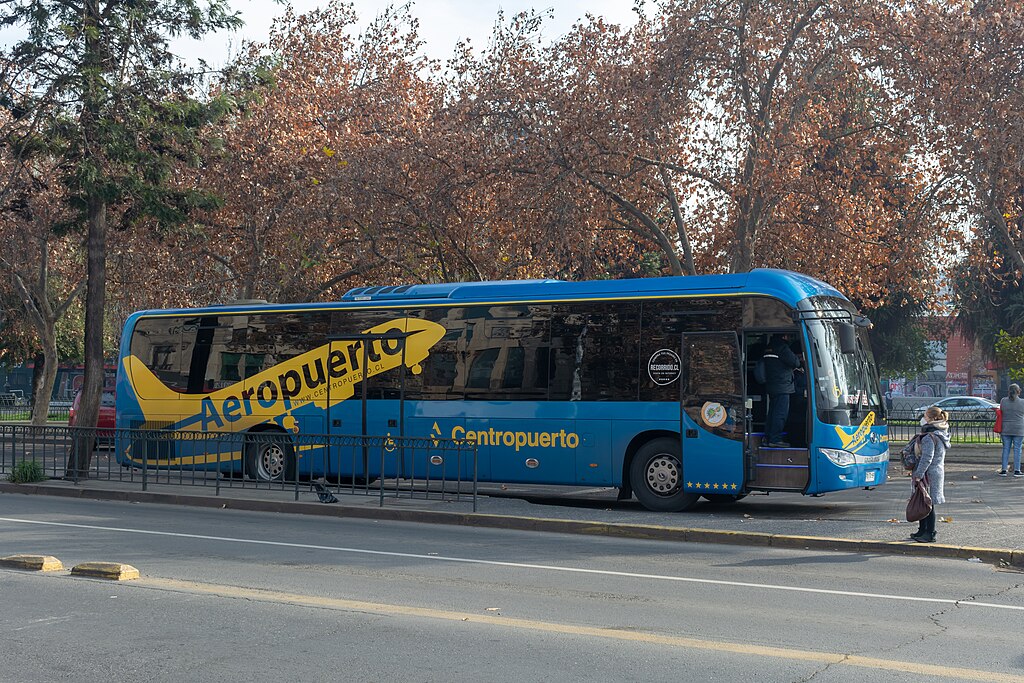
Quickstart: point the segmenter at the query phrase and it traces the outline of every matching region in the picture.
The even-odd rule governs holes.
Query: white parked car
[[[955,396],[942,399],[932,404],[946,411],[952,419],[976,418],[981,419],[994,419],[998,403],[984,398],[971,396]],[[917,415],[923,415],[928,406],[923,406],[917,409]]]

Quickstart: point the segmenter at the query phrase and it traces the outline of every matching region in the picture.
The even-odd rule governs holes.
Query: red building
[[[946,395],[970,395],[993,399],[997,398],[999,372],[993,363],[984,359],[972,345],[958,333],[954,333],[947,341],[946,366]]]

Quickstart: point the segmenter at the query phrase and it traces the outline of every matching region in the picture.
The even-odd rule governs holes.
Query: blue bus
[[[297,477],[401,477],[401,472],[373,471],[373,463],[341,464],[315,449],[295,448],[295,435],[386,435],[476,442],[479,481],[613,487],[653,511],[684,511],[702,498],[728,503],[752,492],[788,491],[808,495],[885,483],[889,459],[887,426],[869,338],[870,323],[840,292],[822,281],[794,272],[760,269],[741,274],[575,282],[544,280],[359,287],[334,302],[283,305],[245,304],[136,312],[126,321],[120,349],[116,396],[117,428],[264,434],[226,460],[167,456],[163,466],[230,468],[262,481],[284,481]],[[768,399],[753,372],[772,335],[785,335],[804,364],[785,428],[785,447],[769,447],[763,439]],[[415,470],[449,466],[425,459]],[[124,464],[140,464],[130,453],[118,453]],[[349,466],[367,471],[333,471]]]

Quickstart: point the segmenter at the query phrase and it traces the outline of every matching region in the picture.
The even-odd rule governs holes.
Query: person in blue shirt
[[[796,392],[794,372],[800,365],[799,359],[789,346],[790,336],[786,334],[777,334],[772,336],[768,348],[763,357],[765,369],[765,388],[768,399],[764,446],[785,448],[791,445],[781,438],[789,413],[791,396]]]

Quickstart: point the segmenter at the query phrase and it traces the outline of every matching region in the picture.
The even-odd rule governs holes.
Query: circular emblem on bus
[[[439,465],[443,464],[443,457],[439,455],[435,455],[430,458],[430,463],[434,465]]]
[[[727,412],[725,408],[722,404],[715,402],[705,402],[701,409],[701,417],[705,424],[711,427],[716,427],[721,425],[727,420]]]
[[[531,469],[539,467],[539,461],[534,458],[530,458],[525,461],[526,467]]]
[[[655,384],[662,386],[670,384],[676,381],[679,377],[681,373],[681,363],[679,355],[674,351],[670,349],[660,349],[652,354],[648,366],[648,372],[651,379]]]

